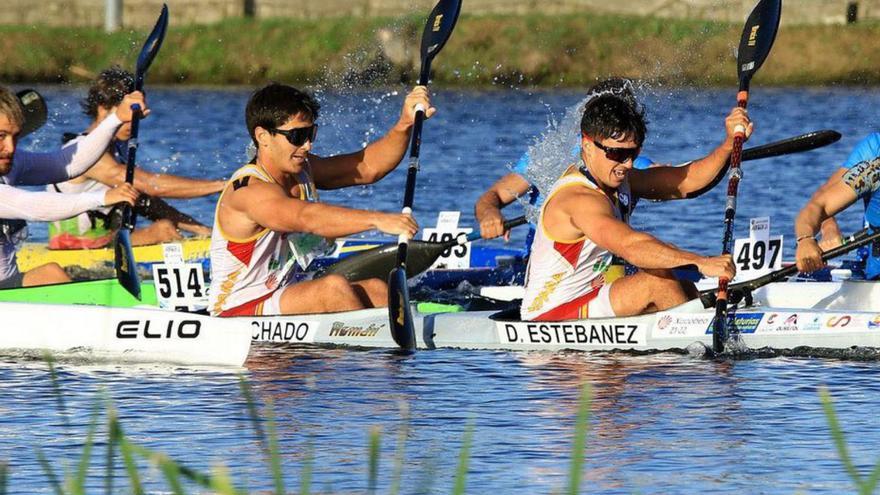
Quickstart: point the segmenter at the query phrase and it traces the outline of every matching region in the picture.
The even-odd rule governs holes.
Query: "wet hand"
[[[504,234],[506,241],[509,236],[509,232],[505,232],[503,224],[504,222],[504,218],[500,212],[492,212],[487,214],[484,218],[479,219],[480,231],[481,237],[484,239],[491,239],[496,238]]]
[[[382,232],[395,235],[406,234],[407,238],[413,238],[419,229],[418,225],[411,215],[407,214],[399,214],[383,213],[378,216],[375,227]]]
[[[822,250],[816,241],[810,237],[802,240],[797,244],[796,257],[796,264],[799,271],[803,273],[811,273],[816,271],[825,267],[825,263],[822,259]]]
[[[721,256],[706,257],[702,258],[697,264],[698,269],[704,276],[711,277],[723,277],[729,280],[733,279],[736,274],[736,268],[731,255],[719,255]]]
[[[421,106],[425,111],[425,119],[431,118],[436,113],[436,109],[430,105],[430,95],[427,87],[423,86],[417,86],[406,96],[398,123],[398,126],[404,127],[408,129],[414,124],[417,106]]]
[[[734,138],[738,128],[745,130],[745,140],[747,140],[753,132],[754,126],[748,117],[747,110],[742,108],[736,107],[730,113],[725,120],[725,124],[727,135],[727,141],[732,148]]]
[[[135,91],[126,95],[117,107],[116,112],[117,117],[124,123],[130,122],[133,118],[131,108],[132,105],[137,104],[141,106],[141,118],[146,117],[150,112],[149,108],[146,106],[144,94],[139,91]]]
[[[130,184],[126,183],[122,183],[112,188],[105,193],[104,206],[109,206],[121,203],[127,203],[133,207],[140,193]]]

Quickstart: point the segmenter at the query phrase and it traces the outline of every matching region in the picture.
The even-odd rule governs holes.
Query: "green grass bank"
[[[435,84],[452,87],[530,86],[578,87],[608,75],[622,75],[670,85],[716,86],[736,84],[734,51],[740,37],[741,25],[699,21],[588,14],[545,16],[462,16],[451,39],[433,65]],[[398,18],[371,18],[231,20],[209,26],[171,26],[162,51],[150,72],[151,83],[215,85],[257,85],[269,80],[314,85],[378,85],[413,81],[417,74],[418,43],[424,20],[421,15]],[[97,29],[52,28],[37,26],[0,26],[0,82],[83,82],[114,62],[131,69],[146,33],[126,31],[108,35]],[[853,25],[782,27],[767,63],[755,80],[765,85],[879,84],[880,76],[880,23],[865,23]]]

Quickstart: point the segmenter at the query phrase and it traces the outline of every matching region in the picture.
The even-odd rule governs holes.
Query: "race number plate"
[[[762,217],[750,219],[750,233],[749,238],[735,240],[733,252],[733,258],[737,268],[736,281],[747,281],[761,276],[772,271],[782,269],[782,258],[783,236],[779,235],[773,236],[769,235],[770,227],[770,217]]]
[[[157,299],[160,307],[170,309],[196,310],[206,308],[208,303],[207,290],[201,264],[195,263],[173,264],[175,265],[155,263],[152,268]]]
[[[455,239],[458,235],[462,234],[466,235],[471,233],[473,229],[469,228],[462,228],[458,227],[460,212],[454,211],[442,211],[438,216],[438,220],[436,228],[429,228],[423,229],[423,240],[431,242],[446,242]],[[461,269],[470,267],[471,244],[467,243],[463,245],[456,246],[445,251],[431,267],[431,269],[438,268]]]

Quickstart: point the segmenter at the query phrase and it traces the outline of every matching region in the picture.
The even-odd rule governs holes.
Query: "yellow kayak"
[[[46,263],[55,262],[63,267],[78,266],[87,269],[96,269],[108,265],[113,266],[114,255],[113,248],[69,250],[49,250],[45,244],[39,243],[24,243],[17,253],[17,259],[19,270],[26,271]],[[183,245],[183,259],[188,262],[201,262],[209,257],[210,238],[190,238],[174,242]],[[135,258],[139,264],[150,264],[163,261],[163,248],[161,244],[154,245],[138,246],[133,248]]]

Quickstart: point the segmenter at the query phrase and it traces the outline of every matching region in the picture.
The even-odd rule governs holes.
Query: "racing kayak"
[[[470,250],[468,268],[446,268],[441,266],[423,273],[415,282],[413,293],[418,296],[423,291],[453,290],[465,281],[474,286],[501,286],[523,283],[525,268],[525,250],[474,244]],[[55,262],[73,272],[75,278],[103,278],[113,275],[114,254],[111,248],[71,250],[51,250],[41,243],[24,243],[17,255],[19,270],[25,271],[50,262]],[[346,238],[338,240],[334,251],[327,256],[315,259],[309,269],[319,271],[348,256],[386,244],[383,240]],[[183,261],[190,263],[200,263],[206,274],[210,272],[210,239],[200,238],[191,238],[174,243],[182,245]],[[165,262],[163,244],[133,247],[138,267],[145,277],[151,277],[153,264]]]
[[[0,334],[0,350],[3,354],[48,352],[98,359],[181,363],[191,365],[219,365],[240,366],[246,359],[251,343],[340,345],[395,348],[385,308],[326,314],[218,318],[195,313],[133,305],[123,298],[112,298],[113,306],[102,306],[71,294],[81,293],[85,283],[64,284],[65,299],[40,295],[40,290],[62,292],[61,286],[0,290],[0,308],[7,322]],[[666,351],[711,345],[713,311],[705,309],[697,300],[669,310],[651,315],[547,323],[520,321],[518,310],[457,312],[455,307],[413,312],[418,348],[439,348],[607,351]],[[730,326],[743,344],[752,349],[769,347],[776,350],[817,349],[846,349],[854,346],[880,349],[880,283],[859,281],[774,283],[753,292],[754,305],[731,313]]]
[[[414,313],[418,348],[459,348],[476,349],[612,351],[665,351],[685,349],[693,345],[711,346],[714,309],[704,309],[700,301],[693,301],[667,311],[634,317],[606,318],[559,322],[524,322],[519,319],[518,310],[503,312],[486,311],[437,313],[433,314]],[[771,348],[778,350],[791,350],[804,347],[816,349],[844,349],[854,346],[880,349],[880,284],[873,282],[833,282],[774,283],[754,292],[755,306],[731,313],[730,325],[745,346],[752,349]],[[362,347],[395,347],[385,309],[372,309],[353,312],[291,317],[241,317],[250,327],[254,341],[299,344],[352,345]]]
[[[38,266],[52,262],[57,263],[63,267],[80,267],[87,270],[97,270],[103,268],[113,268],[114,253],[111,247],[95,249],[49,250],[46,244],[28,242],[23,244],[17,253],[18,266],[20,271],[27,271]],[[210,238],[188,238],[175,243],[182,245],[183,260],[187,262],[202,263],[205,268],[209,269]],[[149,272],[153,263],[164,262],[163,244],[133,247],[133,252],[139,267]]]

